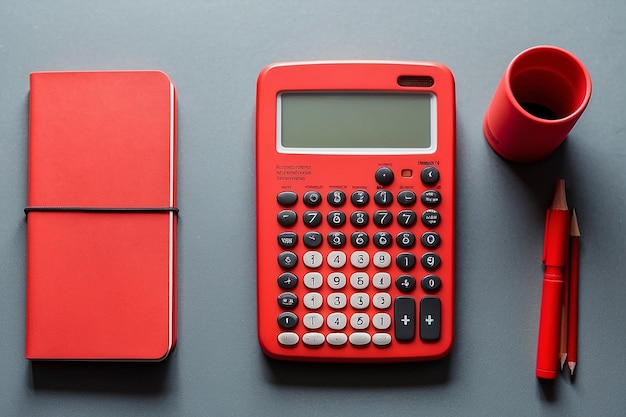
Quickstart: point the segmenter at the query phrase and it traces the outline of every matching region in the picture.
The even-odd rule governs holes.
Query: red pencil
[[[569,302],[568,325],[567,352],[568,366],[572,376],[577,363],[577,344],[578,322],[578,308],[579,286],[579,261],[580,239],[580,232],[576,214],[574,210],[571,221],[570,242],[569,286]]]
[[[557,374],[559,359],[559,349],[561,333],[561,316],[565,268],[568,263],[568,254],[570,222],[570,216],[566,200],[564,180],[558,180],[553,202],[547,214],[544,242],[543,260],[545,267],[542,292],[537,357],[536,372],[537,378],[555,379]]]

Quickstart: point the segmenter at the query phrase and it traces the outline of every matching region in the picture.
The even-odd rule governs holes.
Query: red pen
[[[542,291],[536,370],[536,374],[538,378],[552,379],[556,378],[559,366],[559,351],[561,331],[561,316],[565,268],[568,263],[568,248],[570,227],[570,216],[566,200],[564,180],[558,180],[553,202],[547,213],[544,243],[543,261],[545,266]]]
[[[568,330],[567,349],[568,355],[567,362],[572,376],[577,363],[578,303],[579,289],[579,264],[580,232],[576,214],[574,211],[571,221],[570,259],[569,272],[570,276],[569,287],[569,307]]]

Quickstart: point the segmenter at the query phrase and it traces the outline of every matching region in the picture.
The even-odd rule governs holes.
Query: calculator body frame
[[[263,352],[272,358],[286,360],[338,362],[386,362],[432,360],[442,358],[450,352],[453,340],[454,308],[455,100],[454,79],[450,69],[438,63],[405,61],[313,61],[271,64],[262,70],[257,81],[256,129],[257,243],[257,304],[258,338]],[[399,342],[394,339],[388,346],[380,347],[370,343],[364,346],[354,346],[349,342],[339,348],[325,343],[318,347],[306,346],[301,340],[293,346],[285,346],[278,342],[278,334],[283,331],[276,318],[286,310],[277,303],[277,296],[286,291],[297,293],[300,297],[309,292],[320,292],[325,302],[320,309],[325,319],[333,310],[326,305],[326,299],[333,290],[324,285],[319,289],[310,290],[303,286],[302,275],[309,270],[300,259],[292,271],[300,280],[294,290],[280,289],[276,278],[285,271],[277,264],[277,256],[286,249],[277,243],[277,234],[293,230],[298,236],[297,251],[300,255],[310,250],[303,247],[302,236],[309,230],[319,231],[325,239],[318,250],[323,254],[324,262],[318,270],[325,278],[335,270],[326,265],[325,258],[331,249],[326,240],[328,233],[338,230],[326,222],[327,212],[332,209],[326,203],[327,193],[336,189],[344,190],[348,201],[338,210],[345,210],[348,219],[344,227],[347,237],[346,251],[348,258],[344,271],[348,281],[343,291],[349,294],[360,290],[350,289],[350,252],[357,250],[351,246],[350,233],[356,229],[350,225],[350,195],[355,190],[366,190],[370,198],[367,208],[371,213],[376,209],[373,196],[380,189],[389,189],[395,198],[401,190],[415,190],[418,202],[412,208],[418,215],[418,223],[413,227],[418,242],[412,249],[393,248],[393,257],[399,252],[413,252],[417,259],[416,267],[408,272],[417,279],[417,287],[409,294],[401,293],[393,282],[401,273],[393,260],[388,270],[393,280],[389,289],[379,290],[372,287],[363,290],[371,295],[383,291],[393,297],[410,296],[416,298],[419,319],[420,298],[431,295],[420,288],[420,279],[429,273],[420,266],[420,255],[433,250],[441,257],[441,264],[435,272],[443,282],[434,295],[441,300],[441,333],[437,341],[423,342],[417,333],[413,342]],[[367,92],[430,93],[436,99],[436,149],[430,152],[398,153],[388,149],[382,152],[348,153],[281,152],[277,148],[278,113],[277,96],[289,91],[302,92]],[[434,250],[420,247],[420,235],[428,230],[420,221],[419,217],[427,207],[420,206],[420,194],[428,188],[441,191],[441,201],[436,208],[442,218],[435,230],[441,237],[441,244]],[[277,194],[283,191],[294,191],[299,199],[291,208],[300,214],[309,209],[320,210],[324,221],[314,229],[305,226],[299,216],[296,225],[285,228],[277,223],[277,214],[284,209],[277,201]],[[420,179],[420,171],[427,166],[436,167],[441,177],[435,185],[425,186]],[[387,186],[380,185],[373,176],[379,167],[389,167],[394,173],[394,182]],[[310,190],[317,190],[323,198],[323,207],[306,207],[301,197]],[[431,78],[434,82],[429,86],[400,85],[399,79],[406,76]],[[389,227],[381,229],[370,222],[364,230],[371,236],[377,230],[387,230],[395,237],[402,228],[395,219]],[[300,301],[292,311],[300,318],[311,311]],[[371,276],[380,269],[370,263],[365,270]],[[371,242],[364,250],[373,255],[379,251]],[[293,331],[301,333],[308,332],[300,322]],[[393,323],[389,331],[393,334],[395,322],[392,305],[390,313]],[[318,331],[327,335],[330,331],[325,323]],[[375,310],[371,304],[367,311],[373,314]],[[349,317],[346,332],[351,333]],[[366,332],[378,332],[371,326]],[[395,210],[404,209],[395,205]]]

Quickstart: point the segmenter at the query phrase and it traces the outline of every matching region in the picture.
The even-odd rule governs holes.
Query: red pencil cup
[[[532,162],[545,158],[563,142],[585,109],[590,99],[592,87],[590,75],[580,60],[568,51],[554,46],[538,46],[523,51],[513,59],[502,76],[486,113],[483,124],[484,135],[493,149],[503,158],[516,162]]]

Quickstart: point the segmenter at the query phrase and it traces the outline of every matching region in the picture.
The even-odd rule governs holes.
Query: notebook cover
[[[164,73],[156,71],[112,71],[108,72],[37,72],[30,75],[30,107],[28,208],[50,207],[51,211],[27,211],[27,251],[26,358],[31,359],[64,360],[161,360],[167,356],[176,342],[176,212],[167,208],[176,207],[176,92],[173,84]],[[159,208],[155,211],[110,211],[109,209]],[[75,208],[102,208],[102,211],[82,211]]]

